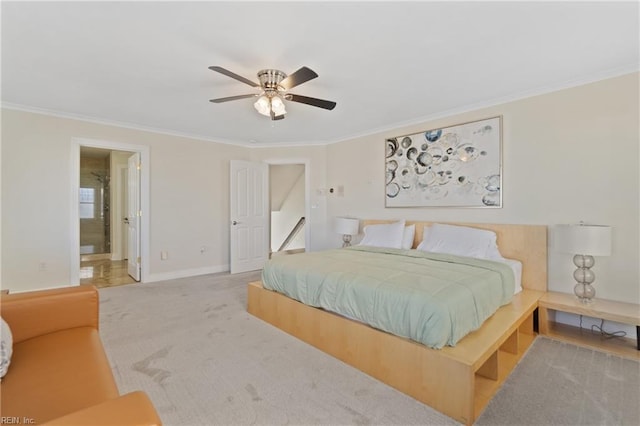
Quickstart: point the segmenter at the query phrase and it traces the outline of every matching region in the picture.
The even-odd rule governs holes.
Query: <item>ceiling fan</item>
[[[307,67],[303,67],[288,76],[282,71],[274,69],[264,69],[257,73],[259,84],[219,66],[210,66],[209,69],[235,79],[258,89],[258,93],[211,99],[210,102],[219,103],[241,99],[255,97],[259,98],[253,105],[259,113],[268,116],[273,120],[282,120],[286,113],[284,101],[292,101],[330,110],[336,106],[336,102],[288,93],[289,90],[301,84],[318,77],[317,73]]]

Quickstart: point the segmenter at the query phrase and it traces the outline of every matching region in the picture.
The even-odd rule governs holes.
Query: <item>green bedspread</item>
[[[275,257],[265,265],[262,275],[264,288],[279,292],[308,305],[331,311],[399,336],[406,337],[434,348],[441,348],[445,345],[453,346],[464,336],[477,328],[501,306],[510,302],[513,295],[515,283],[513,272],[508,265],[493,261],[420,251],[356,246],[347,248]]]

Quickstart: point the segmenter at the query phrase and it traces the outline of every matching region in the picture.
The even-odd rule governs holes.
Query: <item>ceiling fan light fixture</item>
[[[266,116],[270,116],[270,103],[269,98],[265,95],[261,95],[258,99],[254,104],[255,109],[261,114]]]
[[[278,116],[286,114],[286,111],[284,103],[281,97],[276,95],[271,98],[271,108],[276,116]]]
[[[254,104],[255,109],[261,114],[266,116],[271,117],[273,111],[273,116],[280,116],[286,114],[285,106],[283,100],[280,96],[273,94],[264,94],[258,98],[258,99]]]
[[[259,94],[252,95],[248,94],[213,99],[209,102],[220,103],[259,96],[254,105],[255,109],[262,115],[269,117],[273,120],[282,120],[286,115],[285,101],[295,102],[329,110],[334,110],[336,102],[288,93],[293,88],[318,77],[317,73],[307,67],[302,67],[290,75],[275,69],[263,69],[257,73],[259,84],[252,81],[219,66],[210,66],[209,69],[259,89]]]

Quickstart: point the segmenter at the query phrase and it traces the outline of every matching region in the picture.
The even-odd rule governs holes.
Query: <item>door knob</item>
[[[232,225],[236,225],[241,223],[240,222],[233,220],[232,223]]]

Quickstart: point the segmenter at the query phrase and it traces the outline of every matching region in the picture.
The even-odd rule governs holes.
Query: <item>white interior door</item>
[[[122,191],[120,191],[120,197],[122,209],[121,210],[123,214],[121,218],[123,226],[121,228],[122,233],[121,238],[122,247],[121,245],[122,259],[128,260],[128,231],[128,216],[129,212],[128,207],[128,167],[126,168],[123,167],[121,171],[121,178],[122,186],[121,184]]]
[[[141,215],[140,208],[140,154],[136,153],[128,158],[127,185],[127,192],[128,196],[127,205],[128,231],[127,240],[128,248],[127,252],[128,260],[128,274],[137,281],[140,281],[141,271],[140,231],[140,219]]]
[[[269,248],[269,216],[268,185],[268,164],[264,163],[235,160],[231,160],[230,171],[230,273],[237,273],[261,269],[268,258]]]

